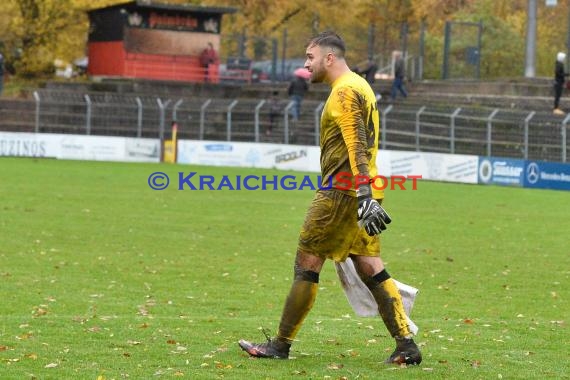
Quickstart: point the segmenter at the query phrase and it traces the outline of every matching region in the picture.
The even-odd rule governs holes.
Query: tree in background
[[[424,78],[441,78],[444,26],[447,20],[476,22],[483,21],[481,77],[485,79],[523,77],[526,27],[527,0],[498,1],[486,0],[317,0],[308,3],[304,0],[166,0],[162,2],[177,4],[194,4],[237,7],[239,12],[224,16],[222,28],[223,35],[221,52],[222,60],[237,53],[239,36],[246,36],[245,55],[250,58],[271,59],[271,39],[279,40],[278,53],[280,59],[283,51],[282,43],[285,29],[287,33],[286,58],[299,58],[304,56],[304,48],[307,38],[322,30],[333,29],[343,36],[349,46],[348,61],[352,67],[368,58],[368,36],[370,25],[374,26],[374,56],[383,58],[383,64],[388,64],[392,51],[401,49],[403,25],[408,25],[408,52],[412,55],[418,54],[420,24],[424,23],[426,27],[424,68]],[[126,2],[126,0],[4,0],[0,20],[0,49],[5,57],[8,69],[20,76],[37,77],[53,72],[54,59],[70,62],[85,55],[88,29],[87,10]],[[568,1],[561,1],[554,7],[548,7],[540,0],[538,8],[538,18],[536,70],[537,76],[550,77],[552,73],[553,58],[557,51],[565,51],[566,35],[568,24]]]
[[[4,0],[3,4],[4,8],[0,18],[0,38],[9,69],[18,75],[24,77],[41,77],[54,72],[54,59],[69,61],[83,56],[86,48],[88,21],[85,11],[89,8],[118,3],[115,0]]]

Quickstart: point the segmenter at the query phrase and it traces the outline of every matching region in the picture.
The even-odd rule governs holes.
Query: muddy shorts
[[[307,212],[300,234],[298,248],[300,252],[317,256],[339,262],[345,261],[349,254],[368,256],[380,256],[380,243],[379,236],[370,237],[363,228],[359,227],[357,223],[357,213],[358,203],[357,198],[337,190],[318,190]]]

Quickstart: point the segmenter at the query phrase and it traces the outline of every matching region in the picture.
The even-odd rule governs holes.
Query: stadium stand
[[[188,84],[156,81],[104,81],[99,83],[75,84],[50,83],[45,88],[34,90],[24,99],[0,99],[0,130],[11,131],[105,135],[140,137],[159,137],[168,135],[171,122],[177,121],[179,138],[227,141],[252,141],[309,145],[318,145],[318,121],[320,108],[328,94],[328,86],[312,84],[304,102],[301,118],[295,123],[283,112],[269,136],[264,133],[269,123],[269,105],[266,101],[274,90],[286,94],[285,83],[238,85]],[[386,95],[378,102],[382,113],[382,148],[413,151],[443,152],[560,161],[564,159],[564,146],[568,140],[568,120],[563,116],[552,115],[551,108],[552,99],[547,82],[538,80],[530,83],[423,82],[409,84],[410,98],[391,103]],[[386,94],[389,84],[381,81],[373,85],[377,92]],[[563,97],[562,104],[567,105],[568,99]],[[288,100],[283,94],[284,107]]]

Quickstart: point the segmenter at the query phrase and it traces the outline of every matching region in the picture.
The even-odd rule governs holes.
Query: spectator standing
[[[404,86],[405,72],[405,63],[401,52],[397,51],[394,56],[394,79],[392,84],[391,93],[391,99],[395,100],[398,92],[400,92],[403,97],[406,98],[408,94]]]
[[[200,56],[200,64],[204,71],[204,76],[205,82],[210,82],[212,78],[210,76],[210,65],[217,64],[218,62],[218,55],[211,42],[209,42],[207,47],[202,52]]]
[[[569,74],[565,72],[564,62],[566,58],[566,54],[562,52],[558,52],[555,65],[554,82],[554,108],[553,113],[557,115],[563,115],[566,113],[560,109],[559,106],[560,99],[564,88],[565,79]]]
[[[294,103],[292,110],[293,121],[298,121],[301,113],[301,105],[305,95],[308,90],[308,83],[303,77],[296,75],[289,85],[288,90],[288,94],[290,98]]]

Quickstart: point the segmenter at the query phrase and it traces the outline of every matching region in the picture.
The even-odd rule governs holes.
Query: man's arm
[[[336,96],[341,110],[337,118],[342,135],[347,148],[351,169],[354,179],[358,201],[357,219],[360,226],[365,228],[368,235],[373,236],[381,233],[392,220],[389,216],[376,200],[372,198],[372,192],[369,171],[369,162],[367,140],[368,133],[362,112],[364,99],[363,95],[351,89],[345,88],[337,91]]]
[[[362,112],[362,105],[363,97],[351,88],[341,88],[334,94],[337,105],[337,115],[333,115],[337,121],[343,137],[344,142],[347,148],[350,165],[353,176],[362,175],[369,176],[368,162],[367,141],[366,136],[367,134]]]

